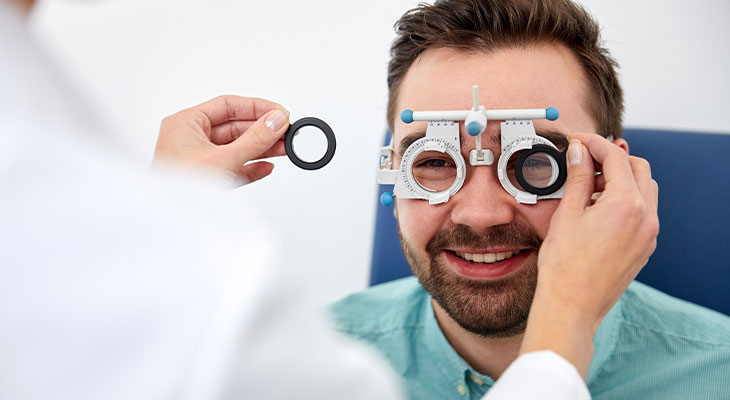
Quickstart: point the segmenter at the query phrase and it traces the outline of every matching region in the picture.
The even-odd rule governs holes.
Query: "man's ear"
[[[397,210],[398,209],[397,204],[397,200],[395,200],[393,206],[393,214],[396,220],[398,219],[398,215]]]
[[[613,140],[613,143],[621,148],[628,154],[630,154],[629,151],[629,147],[628,143],[625,139],[621,138],[620,138]]]

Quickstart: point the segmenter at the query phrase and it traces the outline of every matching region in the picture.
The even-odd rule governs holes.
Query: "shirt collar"
[[[474,380],[471,376],[475,376],[482,381],[486,388],[490,387],[495,383],[491,378],[472,369],[466,361],[461,358],[453,348],[445,337],[435,317],[431,298],[429,295],[429,301],[425,302],[423,311],[424,319],[424,334],[426,346],[438,366],[442,371],[453,383],[455,389],[460,385],[468,390]]]

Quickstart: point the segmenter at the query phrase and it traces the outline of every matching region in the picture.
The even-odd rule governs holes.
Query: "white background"
[[[277,161],[273,176],[237,191],[234,195],[251,198],[270,221],[282,242],[281,260],[289,265],[292,274],[305,274],[323,282],[316,295],[321,302],[331,301],[367,286],[376,200],[375,173],[378,147],[383,136],[387,97],[386,68],[394,21],[418,2],[401,0],[340,1],[126,0],[84,1],[47,0],[38,6],[31,21],[36,34],[93,106],[147,163],[152,156],[160,120],[165,116],[223,93],[269,98],[286,106],[292,112],[292,121],[305,116],[317,116],[329,122],[338,137],[337,153],[332,163],[316,173],[300,170],[284,159]],[[730,46],[726,45],[730,32],[730,3],[725,0],[685,1],[590,0],[582,2],[600,21],[604,39],[622,67],[620,72],[626,95],[626,126],[730,133]]]

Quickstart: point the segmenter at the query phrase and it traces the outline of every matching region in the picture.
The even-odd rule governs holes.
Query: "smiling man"
[[[455,322],[468,331],[485,336],[509,337],[524,330],[537,278],[537,251],[548,230],[550,219],[558,204],[558,200],[543,200],[534,205],[520,204],[501,187],[495,167],[468,165],[463,189],[444,205],[435,206],[420,200],[398,201],[395,208],[404,253],[420,282],[436,301],[434,310],[438,319],[446,325]],[[471,108],[469,90],[474,82],[483,88],[481,102],[487,109],[536,108],[554,105],[563,112],[558,121],[534,120],[536,132],[547,131],[566,132],[553,141],[562,148],[566,148],[568,132],[598,132],[596,124],[584,107],[585,92],[584,75],[574,55],[562,45],[535,44],[530,47],[497,49],[489,55],[481,52],[468,53],[450,48],[427,49],[406,73],[397,96],[397,109],[436,110],[457,110]],[[500,121],[489,121],[482,144],[493,150],[496,158],[500,153]],[[395,128],[395,144],[414,132],[425,132],[425,122],[406,125],[399,121]],[[467,160],[470,150],[475,148],[474,138],[462,132],[462,152]],[[395,165],[400,165],[400,157],[395,157]],[[418,169],[435,168],[415,165]],[[615,142],[625,146],[622,138]]]
[[[420,199],[397,199],[394,210],[404,253],[416,277],[402,279],[349,296],[333,306],[333,313],[341,331],[372,343],[388,357],[396,370],[404,376],[410,396],[415,399],[480,398],[518,355],[541,267],[561,261],[595,263],[581,257],[605,251],[605,246],[630,242],[631,229],[607,239],[586,237],[575,231],[548,236],[561,200],[541,200],[534,204],[521,204],[501,186],[496,166],[474,166],[467,164],[464,186],[446,202],[436,205]],[[629,145],[621,138],[622,95],[613,60],[599,43],[599,28],[586,11],[569,1],[461,0],[424,5],[405,14],[397,24],[398,36],[393,44],[388,81],[390,93],[388,119],[394,138],[393,169],[399,166],[407,147],[426,133],[426,122],[402,123],[398,117],[402,110],[464,110],[472,108],[471,86],[480,85],[479,103],[490,109],[545,108],[552,105],[561,111],[557,121],[534,120],[535,132],[553,142],[561,151],[568,145],[568,135],[583,131],[607,137],[627,154]],[[595,334],[593,358],[586,382],[594,398],[727,398],[730,394],[730,320],[724,316],[675,299],[635,282],[606,316]],[[452,176],[453,163],[443,157],[414,161],[414,174],[429,177]],[[490,121],[482,135],[482,145],[500,157],[500,121]],[[632,249],[616,246],[598,261],[608,269],[623,262],[626,257],[636,257]],[[476,141],[460,122],[462,154],[467,161]],[[618,214],[592,223],[599,226],[634,222]],[[580,241],[583,247],[566,245]],[[599,177],[596,192],[603,188]],[[629,160],[636,173],[635,160]],[[640,250],[651,254],[651,247]]]

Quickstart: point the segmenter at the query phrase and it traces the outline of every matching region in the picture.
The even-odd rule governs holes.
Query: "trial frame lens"
[[[429,192],[439,192],[447,190],[453,185],[457,178],[457,164],[449,153],[432,150],[426,150],[416,155],[411,165],[411,171],[413,178],[420,187]]]
[[[565,182],[567,175],[565,160],[565,154],[550,146],[538,144],[529,149],[522,152],[518,155],[514,168],[515,177],[524,190],[530,193],[538,195],[546,195],[554,193],[562,187]]]

